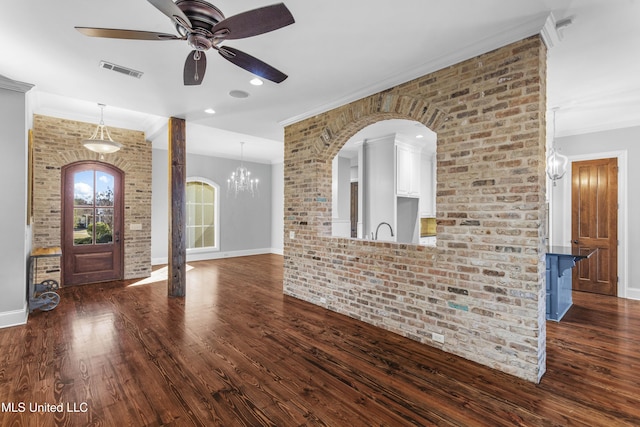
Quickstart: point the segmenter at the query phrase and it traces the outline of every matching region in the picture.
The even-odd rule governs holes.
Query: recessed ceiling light
[[[249,93],[241,90],[233,90],[229,92],[229,94],[230,96],[236,98],[245,98],[249,97]]]
[[[212,108],[208,108],[204,110],[206,112],[204,113],[211,114],[215,114],[215,110]]]
[[[420,139],[424,137],[422,134],[419,134],[415,136],[417,137],[415,138]]]
[[[253,78],[250,82],[251,84],[255,86],[259,86],[263,85],[263,81],[261,79],[257,78]]]

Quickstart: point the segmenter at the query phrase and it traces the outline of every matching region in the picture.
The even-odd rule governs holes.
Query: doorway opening
[[[640,294],[629,288],[627,281],[629,264],[628,255],[628,205],[626,196],[628,184],[627,174],[628,168],[627,151],[611,151],[586,154],[568,155],[570,163],[567,174],[559,181],[556,187],[548,187],[551,191],[549,197],[551,207],[549,244],[557,246],[571,246],[574,240],[572,233],[573,223],[572,204],[573,164],[585,161],[599,160],[612,158],[617,159],[618,174],[617,178],[617,259],[615,267],[617,271],[616,296],[622,298],[629,298],[640,299]],[[578,275],[578,270],[574,270],[574,276]]]
[[[123,230],[123,187],[124,173],[119,169],[109,164],[92,161],[84,161],[71,164],[62,168],[62,215],[63,283],[68,286],[123,279],[123,245],[124,241]]]

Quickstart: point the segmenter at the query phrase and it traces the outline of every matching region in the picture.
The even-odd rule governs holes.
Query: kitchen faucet
[[[392,238],[394,236],[393,231],[393,230],[390,224],[386,222],[381,222],[377,227],[376,229],[375,236],[374,240],[378,240],[378,231],[381,225],[385,224],[389,227],[391,235]]]

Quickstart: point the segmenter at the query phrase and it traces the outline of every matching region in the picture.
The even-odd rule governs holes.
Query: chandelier
[[[82,141],[84,147],[90,150],[102,154],[100,155],[117,152],[123,146],[120,143],[113,141],[106,126],[104,125],[103,115],[105,104],[98,104],[101,110],[100,121],[95,131],[91,137]]]
[[[568,157],[561,154],[556,150],[555,145],[555,132],[556,126],[555,121],[556,109],[554,109],[553,114],[553,135],[552,146],[546,161],[546,170],[547,174],[552,181],[554,186],[556,186],[556,181],[564,176],[567,170],[568,162]]]
[[[243,165],[243,148],[244,142],[240,142],[241,146],[241,160],[240,164],[227,180],[227,189],[228,193],[233,192],[236,196],[242,192],[247,192],[254,196],[258,189],[258,179],[251,178],[251,172]]]

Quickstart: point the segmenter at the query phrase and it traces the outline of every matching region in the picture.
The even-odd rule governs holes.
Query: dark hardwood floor
[[[504,426],[570,426],[640,426],[640,302],[576,293],[574,306],[560,323],[548,322],[547,372],[539,385],[532,384],[295,299],[282,295],[282,256],[262,255],[249,257],[190,263],[186,299],[167,297],[166,281],[117,282],[62,289],[60,305],[53,311],[32,313],[27,325],[0,330],[0,425],[5,426],[316,426]],[[34,404],[64,404],[63,412],[30,412]]]

